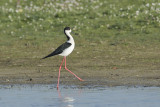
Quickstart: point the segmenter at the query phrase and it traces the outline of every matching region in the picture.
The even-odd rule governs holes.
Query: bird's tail
[[[55,54],[54,52],[42,58],[43,59],[45,59],[49,57],[57,55],[58,54]]]
[[[41,59],[45,59],[52,56],[50,55],[44,57]]]
[[[50,56],[46,56],[40,59],[45,59],[49,57]]]

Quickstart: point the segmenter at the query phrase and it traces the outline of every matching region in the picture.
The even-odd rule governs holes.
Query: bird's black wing
[[[60,54],[67,48],[72,45],[71,44],[71,43],[66,42],[61,45],[54,51],[50,54],[42,58],[43,59],[53,56]]]

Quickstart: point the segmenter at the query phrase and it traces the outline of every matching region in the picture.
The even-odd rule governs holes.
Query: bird
[[[65,67],[64,68],[72,74],[78,79],[81,81],[85,81],[80,78],[75,74],[69,70],[66,66],[66,57],[70,54],[71,54],[75,47],[75,43],[73,38],[70,33],[71,33],[71,28],[69,27],[65,27],[64,30],[64,34],[66,35],[67,39],[67,41],[61,45],[51,53],[48,55],[42,58],[43,59],[47,59],[45,58],[51,57],[57,55],[63,56],[63,59],[60,65],[59,69],[58,80],[57,85],[57,89],[59,89],[59,85],[60,73],[63,62],[65,61]]]

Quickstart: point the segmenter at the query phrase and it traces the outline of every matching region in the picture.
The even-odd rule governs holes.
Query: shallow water
[[[0,88],[0,107],[160,107],[160,88],[158,87],[100,87],[96,88],[86,87],[81,88],[62,86],[61,87],[59,91],[57,91],[56,87],[52,85],[13,85],[15,86],[7,85],[1,85]]]

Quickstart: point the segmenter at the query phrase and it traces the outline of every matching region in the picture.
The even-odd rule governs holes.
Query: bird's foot
[[[83,79],[79,78],[77,78],[81,81],[85,81]]]

